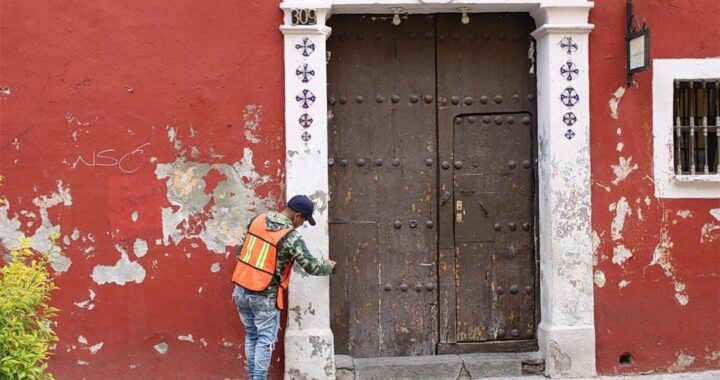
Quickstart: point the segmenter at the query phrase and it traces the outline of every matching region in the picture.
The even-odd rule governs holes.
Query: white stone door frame
[[[317,227],[301,230],[312,252],[319,257],[328,257],[329,242],[327,210],[329,201],[328,172],[326,41],[332,31],[324,24],[332,13],[393,13],[392,8],[400,7],[406,13],[468,12],[529,12],[538,26],[532,34],[536,41],[539,205],[540,293],[541,320],[538,331],[539,346],[546,363],[546,373],[553,377],[583,377],[596,375],[593,285],[593,256],[591,226],[591,180],[589,142],[589,95],[588,36],[593,27],[587,20],[593,2],[583,0],[287,0],[280,5],[285,15],[281,30],[284,35],[286,171],[286,194],[308,193],[318,204]],[[289,294],[289,316],[285,339],[285,379],[335,379],[334,351],[329,312],[329,278],[311,277],[297,273],[292,279]],[[316,13],[317,24],[309,26],[292,26],[292,9],[313,9]]]

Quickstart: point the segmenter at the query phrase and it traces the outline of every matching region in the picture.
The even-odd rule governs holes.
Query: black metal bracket
[[[650,66],[650,31],[647,27],[643,17],[642,27],[638,18],[633,13],[633,7],[632,0],[626,0],[626,60],[627,82],[628,87],[633,84],[633,75],[638,72],[647,70]],[[643,65],[631,68],[631,41],[643,36],[644,50]]]

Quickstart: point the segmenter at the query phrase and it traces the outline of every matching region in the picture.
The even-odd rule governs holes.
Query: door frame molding
[[[328,258],[329,243],[328,208],[329,197],[328,168],[326,41],[331,32],[325,21],[333,14],[392,14],[391,8],[400,7],[407,13],[460,13],[465,7],[467,12],[529,12],[538,27],[532,34],[536,41],[538,168],[540,288],[540,307],[541,319],[538,329],[538,345],[546,363],[546,374],[553,377],[591,377],[596,375],[593,282],[593,238],[591,228],[591,195],[588,38],[593,26],[587,20],[594,2],[583,0],[287,0],[280,4],[284,17],[280,30],[284,36],[286,195],[306,193],[316,202],[317,226],[300,230],[311,250],[317,257]],[[311,277],[299,271],[292,279],[289,294],[289,315],[285,338],[285,379],[308,378],[335,379],[333,335],[330,329],[329,282],[328,277]],[[308,26],[293,26],[292,9],[313,9],[316,13],[316,24]],[[574,75],[561,72],[568,61],[579,70]],[[564,121],[570,112],[576,121],[569,126]],[[313,75],[302,74],[304,64]]]

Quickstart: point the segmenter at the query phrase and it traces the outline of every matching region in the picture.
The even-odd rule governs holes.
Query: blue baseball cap
[[[288,201],[287,206],[297,212],[301,213],[310,224],[310,225],[315,227],[316,223],[312,215],[314,210],[314,204],[310,198],[304,195],[295,195]]]

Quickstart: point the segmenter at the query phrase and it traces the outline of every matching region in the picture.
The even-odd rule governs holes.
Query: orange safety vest
[[[251,223],[239,256],[232,278],[232,282],[246,289],[257,292],[261,292],[267,289],[274,277],[277,263],[277,243],[294,229],[288,228],[272,231],[265,229],[267,217],[265,213],[257,216]],[[288,287],[293,261],[292,259],[282,271],[276,303],[279,310],[284,308],[284,294]]]

